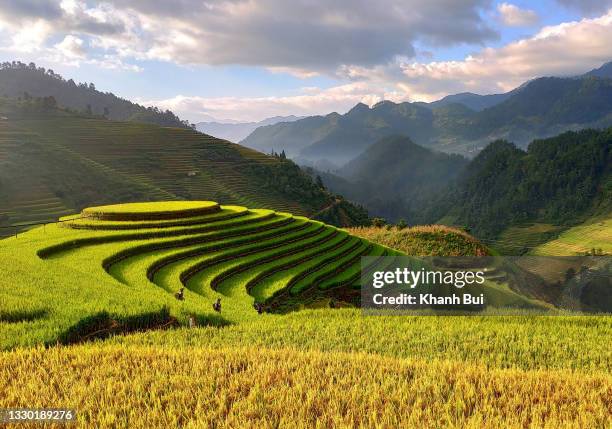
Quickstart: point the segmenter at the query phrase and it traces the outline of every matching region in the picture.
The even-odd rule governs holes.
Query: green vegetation
[[[520,255],[529,253],[534,249],[550,240],[554,239],[562,228],[551,224],[543,223],[536,223],[526,225],[509,227],[500,234],[496,239],[489,242],[491,246],[495,248],[501,255]],[[551,256],[558,256],[565,255],[565,253],[551,254]]]
[[[556,238],[537,247],[530,252],[531,254],[548,256],[565,255],[589,254],[594,255],[608,255],[612,254],[612,218],[608,217],[596,217],[587,221],[583,224],[570,228],[563,232]]]
[[[86,208],[82,212],[83,217],[101,220],[134,221],[156,219],[166,219],[173,220],[181,218],[185,218],[217,212],[221,209],[216,202],[206,201],[169,201],[161,203],[132,203],[102,206]]]
[[[452,187],[444,194],[440,196],[438,205],[429,216],[439,218],[449,214],[456,225],[467,225],[477,237],[494,238],[508,227],[537,222],[567,227],[580,223],[596,213],[610,213],[610,192],[612,157],[612,129],[602,131],[590,130],[566,133],[550,139],[533,141],[526,152],[505,141],[494,141],[472,161]]]
[[[386,228],[380,227],[356,227],[347,229],[350,233],[382,245],[399,250],[408,255],[417,256],[435,256],[439,255],[450,256],[478,256],[491,255],[490,250],[473,237],[461,230],[441,225],[419,226],[407,228],[401,226],[397,227]]]
[[[462,103],[462,97],[454,98],[455,103],[395,103],[384,100],[371,108],[360,103],[344,115],[334,113],[324,116],[308,117],[294,122],[277,124],[256,129],[252,134],[241,142],[245,145],[265,152],[283,150],[291,157],[305,159],[315,163],[322,159],[333,162],[339,167],[357,156],[381,139],[393,135],[403,135],[420,145],[445,152],[473,155],[496,139],[506,139],[514,142],[521,147],[526,147],[533,139],[546,138],[570,130],[593,128],[606,128],[612,126],[612,79],[605,77],[584,76],[579,78],[543,78],[535,79],[508,93],[490,100],[492,105],[478,106],[473,110]]]
[[[387,425],[394,428],[415,425],[471,427],[516,427],[550,425],[557,427],[605,426],[609,420],[609,393],[612,386],[612,353],[604,339],[612,335],[612,318],[603,316],[535,316],[527,309],[517,316],[498,316],[494,309],[480,316],[369,316],[351,307],[359,293],[360,256],[402,255],[397,251],[374,242],[430,253],[479,254],[487,250],[466,233],[444,227],[400,228],[394,227],[351,230],[372,240],[305,218],[271,210],[224,206],[206,215],[197,210],[218,207],[212,202],[161,202],[94,209],[95,213],[120,215],[112,220],[67,216],[61,224],[46,225],[0,242],[3,275],[0,279],[0,348],[0,407],[46,407],[50,404],[77,409],[77,427],[146,426],[134,417],[147,413],[146,427],[208,424],[220,427],[332,426]],[[515,299],[499,285],[487,292],[501,300]],[[260,302],[268,312],[259,315],[252,305]],[[221,297],[222,312],[213,311],[212,304]],[[153,219],[149,213],[164,213],[163,219]],[[174,296],[183,287],[182,301]]]
[[[311,216],[341,200],[316,184],[291,161],[267,155],[187,129],[167,128],[132,122],[120,122],[77,115],[55,108],[31,110],[34,101],[0,98],[0,115],[9,118],[0,122],[0,226],[51,221],[86,207],[110,204],[119,202],[195,200],[215,200],[227,205],[236,204],[251,207],[265,207]],[[367,212],[344,201],[342,215],[327,217],[325,221],[341,226],[367,223]],[[0,229],[0,235],[14,234],[14,229]]]
[[[96,115],[114,120],[143,122],[157,125],[184,128],[192,128],[191,124],[181,120],[169,110],[162,111],[155,107],[145,107],[118,97],[111,93],[97,91],[93,83],[75,83],[72,79],[66,80],[52,70],[38,67],[34,63],[26,64],[17,61],[0,63],[0,94],[13,97],[23,97],[27,102],[30,98],[45,97],[54,107],[58,104],[77,112],[81,112],[89,116]]]
[[[361,154],[334,173],[321,173],[325,185],[335,192],[339,193],[348,199],[364,205],[370,213],[392,220],[407,219],[412,225],[426,221],[424,207],[428,207],[438,194],[444,191],[468,164],[468,160],[458,155],[450,155],[433,151],[412,142],[410,138],[402,136],[390,136],[382,139],[369,147]]]
[[[249,293],[256,290],[265,311],[285,311],[301,305],[333,299],[345,289],[353,295],[358,281],[359,255],[382,254],[382,248],[368,243],[325,224],[285,213],[262,209],[250,210],[234,206],[223,206],[207,201],[134,203],[83,209],[83,215],[63,217],[63,222],[32,230],[1,242],[0,255],[8,267],[1,289],[3,303],[0,313],[7,325],[3,326],[2,347],[29,344],[80,341],[97,332],[111,333],[163,326],[186,325],[191,315],[204,324],[238,323],[258,316],[252,306],[254,299]],[[259,285],[278,273],[289,274],[285,282],[264,293]],[[214,314],[211,305],[217,297],[227,297],[222,315]],[[173,294],[186,287],[184,302],[176,300]],[[283,300],[280,294],[289,292],[291,300]],[[50,288],[38,288],[41,283],[56,285]],[[20,273],[32,273],[31,278],[21,278]],[[29,298],[25,303],[20,298],[26,291]],[[20,284],[18,289],[12,287],[16,278]],[[389,249],[385,253],[397,253]]]

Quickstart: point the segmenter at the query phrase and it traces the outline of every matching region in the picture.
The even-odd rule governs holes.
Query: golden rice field
[[[360,353],[329,353],[322,351],[299,352],[287,349],[273,350],[246,348],[210,348],[205,345],[197,348],[182,349],[90,345],[65,348],[21,350],[0,355],[0,386],[4,394],[0,400],[0,407],[18,403],[42,407],[50,403],[78,409],[78,427],[226,427],[230,428],[245,427],[270,428],[282,427],[327,428],[333,427],[504,428],[540,427],[544,428],[609,427],[612,402],[612,387],[609,376],[602,374],[583,374],[565,370],[524,371],[515,369],[490,369],[480,365],[449,361],[425,361],[416,359],[398,359]]]

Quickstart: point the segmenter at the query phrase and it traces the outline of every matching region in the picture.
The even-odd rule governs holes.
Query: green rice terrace
[[[261,304],[260,312],[280,312],[305,306],[351,305],[359,301],[360,257],[399,255],[399,252],[351,235],[345,231],[307,218],[266,209],[249,209],[238,206],[222,206],[209,201],[135,203],[87,208],[81,214],[64,217],[60,222],[31,230],[0,242],[0,256],[7,271],[1,291],[3,300],[0,316],[3,322],[30,321],[28,333],[3,335],[3,346],[12,345],[10,341],[37,342],[72,342],[115,331],[186,324],[190,323],[224,325],[259,316],[254,304]],[[211,307],[218,297],[222,299],[223,312],[215,313]],[[23,329],[27,326],[17,323],[3,326],[3,330]],[[17,287],[10,287],[8,279],[22,278]],[[175,299],[183,287],[183,295]]]
[[[239,206],[224,206],[208,201],[167,201],[150,203],[133,203],[85,208],[81,214],[62,217],[59,222],[42,226],[0,241],[0,256],[4,266],[0,292],[3,304],[0,308],[3,336],[2,347],[10,347],[19,344],[79,342],[119,332],[194,324],[222,326],[252,320],[264,313],[280,313],[307,308],[332,307],[358,307],[360,302],[361,257],[375,256],[368,269],[382,269],[390,260],[381,257],[404,255],[399,251],[354,235],[347,231],[304,217],[266,209],[249,209]],[[546,290],[514,291],[495,267],[489,267],[482,291],[491,307],[513,306],[517,308],[547,310],[552,296]],[[222,312],[213,312],[213,304],[221,298]]]

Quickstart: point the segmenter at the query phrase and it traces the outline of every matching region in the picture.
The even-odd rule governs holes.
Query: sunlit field
[[[0,407],[64,407],[76,410],[78,427],[373,427],[607,427],[612,411],[612,350],[605,339],[612,337],[612,317],[571,315],[538,316],[526,309],[517,316],[497,316],[494,309],[481,316],[367,316],[353,302],[360,289],[360,256],[400,255],[405,248],[389,241],[393,231],[343,230],[291,214],[232,206],[180,204],[171,206],[129,206],[93,209],[0,242],[3,275],[0,279],[0,366],[2,389]],[[400,233],[399,242],[420,244],[408,234],[453,234],[449,246],[478,253],[478,243],[465,233],[429,227]],[[212,310],[217,299],[221,299],[221,311]],[[430,240],[424,239],[421,249],[429,249]],[[259,303],[265,311],[258,312],[253,304]]]

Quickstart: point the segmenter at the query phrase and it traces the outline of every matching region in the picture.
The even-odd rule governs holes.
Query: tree
[[[384,218],[376,217],[372,219],[372,225],[375,227],[380,228],[386,225],[387,223],[387,222]]]
[[[51,96],[47,97],[43,97],[42,101],[43,109],[48,110],[52,110],[56,108],[57,107],[57,103],[55,97]]]
[[[408,226],[405,220],[404,219],[400,219],[396,226],[398,230],[402,230],[406,228]]]
[[[316,178],[316,185],[321,189],[325,189],[325,187],[322,179],[320,175],[317,175]]]

